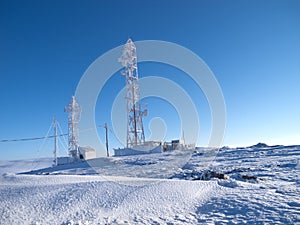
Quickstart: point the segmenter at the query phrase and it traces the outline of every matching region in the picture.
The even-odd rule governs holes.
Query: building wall
[[[132,155],[147,154],[158,153],[162,153],[163,151],[163,149],[161,145],[155,147],[154,148],[153,146],[151,150],[139,150],[130,148],[114,149],[115,154],[113,155],[118,156],[123,156]]]
[[[79,147],[80,156],[81,154],[83,157],[83,159],[87,160],[89,159],[96,158],[96,151],[93,149],[89,147]]]

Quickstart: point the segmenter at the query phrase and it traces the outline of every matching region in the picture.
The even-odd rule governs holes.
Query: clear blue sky
[[[0,83],[0,139],[10,139],[41,136],[45,135],[55,114],[64,131],[67,132],[67,116],[63,111],[64,106],[68,103],[81,77],[90,64],[102,54],[111,49],[125,43],[129,36],[135,41],[153,39],[173,42],[188,48],[200,56],[213,71],[223,91],[227,109],[227,124],[224,145],[239,146],[265,142],[269,144],[300,144],[300,1],[295,1],[177,1],[41,1],[0,1],[0,72],[1,76]],[[200,145],[206,143],[210,130],[210,112],[205,98],[188,79],[183,79],[184,75],[169,66],[145,64],[140,65],[140,76],[158,75],[179,74],[173,80],[181,83],[194,100],[197,108],[201,114],[200,118],[202,137]],[[42,140],[33,142],[0,143],[1,159],[13,159],[52,156],[52,141],[46,141],[45,146],[41,148]],[[168,124],[167,138],[173,138],[179,131],[176,114],[171,106],[161,100],[145,99],[148,103],[149,113],[146,123],[153,117],[162,116]],[[102,110],[106,105],[111,106],[113,97],[125,84],[124,78],[117,73],[107,84],[98,100],[96,122],[102,124],[110,118],[109,109]],[[103,130],[99,128],[99,135],[103,138]],[[170,117],[163,113],[170,111]],[[174,119],[173,125],[168,120]],[[112,143],[117,145],[116,141],[112,139]]]

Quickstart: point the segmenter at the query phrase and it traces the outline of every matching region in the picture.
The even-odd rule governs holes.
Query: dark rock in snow
[[[242,175],[242,178],[248,180],[257,180],[257,177],[256,176],[248,175]]]
[[[212,178],[224,179],[228,179],[228,178],[224,173],[220,173],[212,171],[207,170],[209,171],[204,171],[199,178],[201,180],[210,180]]]
[[[264,143],[259,143],[257,144],[249,147],[252,148],[262,148],[271,147]]]

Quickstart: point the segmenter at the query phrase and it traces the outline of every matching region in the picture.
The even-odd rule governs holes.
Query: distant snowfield
[[[163,154],[123,157],[102,158],[93,160],[89,164],[81,163],[53,168],[40,169],[51,165],[51,159],[45,159],[37,161],[20,161],[0,162],[0,224],[226,224],[230,223],[235,224],[251,223],[256,224],[295,224],[300,223],[300,146],[290,146],[288,147],[258,147],[234,149],[222,149],[215,159],[208,154],[187,152],[172,152]],[[225,174],[228,179],[209,178],[204,174],[210,174],[209,171]],[[35,170],[27,174],[15,174],[28,170]],[[206,176],[208,180],[198,180]]]
[[[20,160],[4,161],[1,161],[0,159],[0,175],[4,174],[5,173],[18,173],[30,171],[39,169],[49,167],[52,165],[53,161],[53,159],[49,158],[42,158],[38,159]]]

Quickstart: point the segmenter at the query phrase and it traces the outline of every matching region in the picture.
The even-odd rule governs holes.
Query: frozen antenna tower
[[[75,159],[75,160],[79,159],[79,150],[78,139],[79,135],[78,128],[78,124],[80,120],[81,111],[81,107],[79,105],[75,100],[75,98],[73,95],[72,98],[69,104],[67,109],[68,115],[68,148],[69,156]]]
[[[121,73],[126,76],[126,89],[127,111],[127,147],[131,147],[139,145],[144,144],[145,140],[142,117],[147,114],[147,111],[141,111],[140,96],[140,90],[138,84],[138,74],[137,61],[136,48],[134,44],[130,38],[129,38],[124,48],[121,58],[119,60],[125,68]]]

